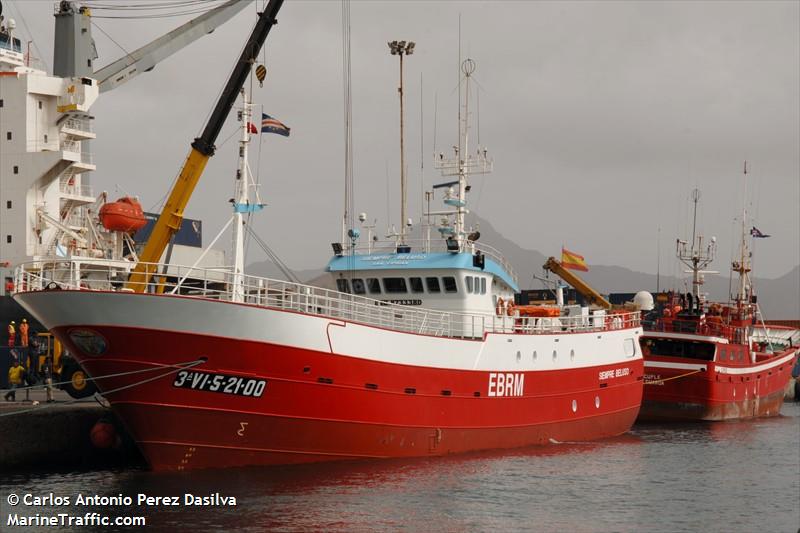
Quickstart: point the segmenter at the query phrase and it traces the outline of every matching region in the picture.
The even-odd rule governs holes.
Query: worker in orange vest
[[[8,347],[13,348],[15,344],[15,339],[16,333],[15,322],[11,321],[8,326],[7,330],[8,334]]]
[[[23,318],[21,323],[19,327],[20,337],[20,343],[23,348],[27,348],[29,344],[29,326],[26,319]]]

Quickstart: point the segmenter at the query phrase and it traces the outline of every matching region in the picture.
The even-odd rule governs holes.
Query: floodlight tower
[[[405,244],[405,240],[407,221],[407,200],[405,170],[404,155],[404,96],[403,73],[403,56],[413,54],[415,43],[411,41],[395,41],[388,42],[391,54],[399,56],[400,62],[400,84],[398,90],[400,101],[400,166],[401,198],[400,229],[399,238],[400,244]]]

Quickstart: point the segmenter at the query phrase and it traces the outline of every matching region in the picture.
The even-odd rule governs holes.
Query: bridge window
[[[375,278],[367,278],[367,287],[370,294],[380,294],[382,293],[380,285],[379,279]]]
[[[720,348],[719,351],[719,359],[720,361],[724,361],[726,356],[726,351],[724,348]]]
[[[486,279],[485,277],[481,277],[480,280],[480,293],[482,294],[486,294]]]
[[[450,293],[457,293],[457,286],[455,278],[450,276],[441,278],[443,283],[445,292]]]
[[[340,278],[336,280],[337,288],[340,292],[346,293],[350,293],[350,285],[348,280]]]
[[[416,293],[423,293],[424,291],[422,279],[418,277],[410,277],[409,281],[411,289],[411,292]]]
[[[437,293],[441,292],[439,281],[438,277],[427,277],[426,280],[427,289],[429,293]]]
[[[407,291],[406,281],[405,278],[384,278],[384,288],[386,293],[395,294],[402,293],[406,293]]]
[[[466,289],[467,293],[473,293],[474,291],[474,278],[471,276],[466,276]]]
[[[366,288],[363,279],[357,278],[352,279],[352,285],[353,293],[360,295],[366,294]]]

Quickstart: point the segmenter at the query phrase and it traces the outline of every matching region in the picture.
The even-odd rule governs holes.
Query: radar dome
[[[646,291],[639,291],[634,297],[633,301],[636,306],[641,310],[645,311],[649,311],[653,310],[654,306],[654,300],[652,294]]]

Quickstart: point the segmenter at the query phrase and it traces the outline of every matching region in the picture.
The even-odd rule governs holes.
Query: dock
[[[76,401],[62,391],[54,390],[54,401],[47,403],[44,389],[30,390],[26,400],[26,391],[17,390],[16,401],[8,402],[0,397],[0,472],[27,471],[42,468],[86,468],[143,465],[143,460],[134,443],[114,418],[111,411],[92,398]],[[100,419],[109,421],[116,430],[113,446],[101,450],[92,443],[91,434],[93,428]]]

